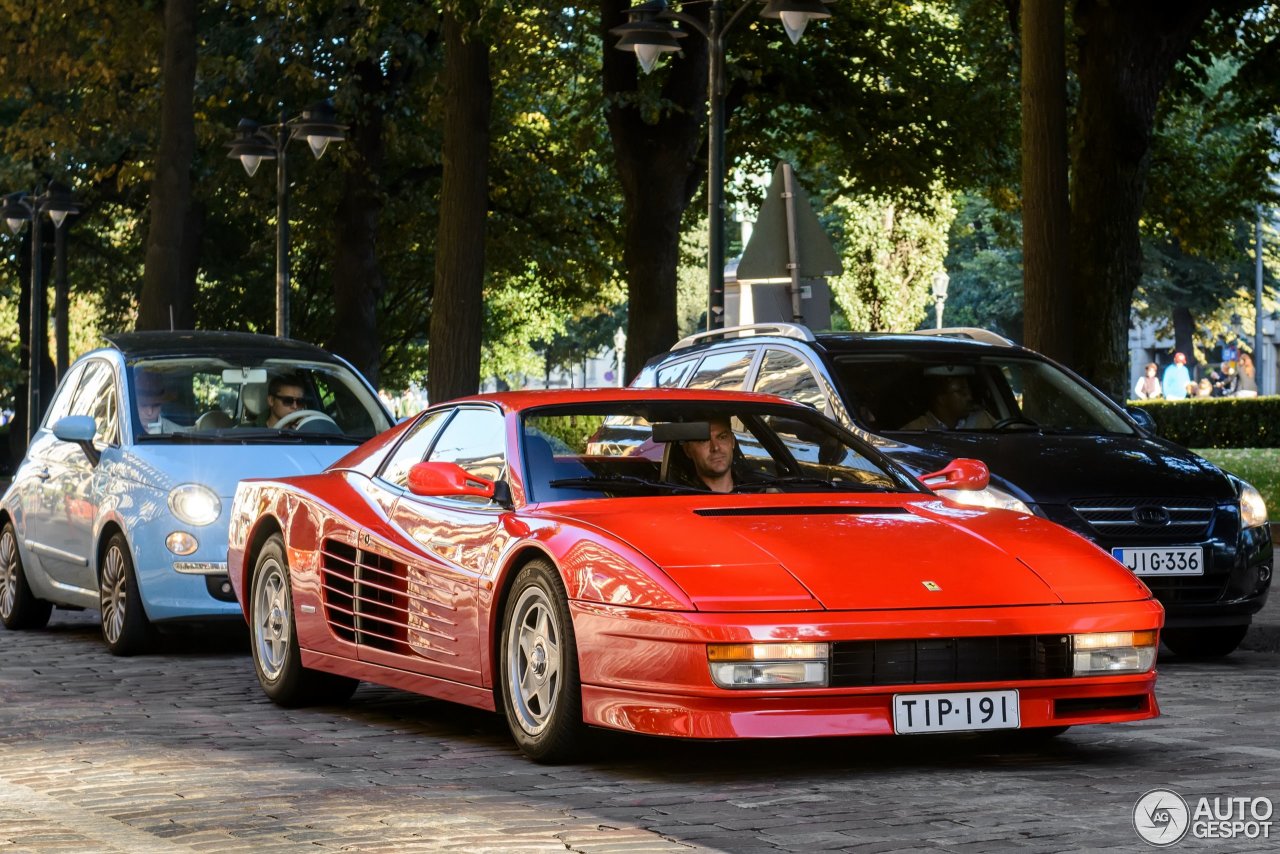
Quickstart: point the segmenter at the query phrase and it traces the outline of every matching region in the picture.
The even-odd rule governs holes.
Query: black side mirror
[[[1156,423],[1151,414],[1141,407],[1127,406],[1125,409],[1126,413],[1143,429],[1154,434],[1157,433]]]

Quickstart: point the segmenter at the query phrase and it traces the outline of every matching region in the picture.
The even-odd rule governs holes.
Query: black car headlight
[[[1265,501],[1258,490],[1247,483],[1243,483],[1239,498],[1239,505],[1242,528],[1247,529],[1264,525],[1268,523],[1268,516]]]

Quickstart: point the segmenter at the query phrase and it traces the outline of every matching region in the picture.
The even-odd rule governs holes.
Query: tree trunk
[[[1174,332],[1174,350],[1187,356],[1189,367],[1193,367],[1196,363],[1194,355],[1194,341],[1195,323],[1191,310],[1185,306],[1175,306],[1172,312],[1172,317]]]
[[[1067,364],[1075,363],[1072,343],[1075,339],[1069,284],[1070,246],[1070,209],[1068,195],[1065,38],[1065,10],[1060,0],[1024,0],[1021,17],[1022,45],[1022,143],[1024,294],[1024,338],[1026,345]]]
[[[376,386],[379,380],[381,349],[377,325],[377,304],[385,286],[376,253],[379,219],[382,209],[379,181],[385,153],[382,113],[376,109],[362,109],[349,132],[348,140],[356,154],[351,166],[344,172],[342,196],[335,214],[335,255],[332,284],[337,324],[328,348],[348,360]],[[356,67],[357,86],[363,95],[383,86],[384,79],[375,61],[361,61]],[[377,103],[367,97],[361,103]]]
[[[661,101],[668,105],[658,117],[642,115],[641,106],[649,101],[638,97],[639,67],[634,54],[615,49],[617,38],[607,31],[626,21],[623,11],[632,4],[626,0],[601,0],[604,91],[608,106],[608,123],[624,200],[624,258],[628,287],[628,322],[625,360],[626,382],[632,380],[648,358],[667,349],[677,340],[676,289],[681,219],[706,171],[704,133],[707,110],[707,42],[695,32],[682,41],[682,54],[669,56],[655,73],[664,76]],[[685,13],[706,16],[705,4],[688,4]]]
[[[492,90],[488,43],[480,37],[474,20],[460,20],[458,10],[446,10],[443,20],[445,59],[444,64],[443,171],[428,355],[428,387],[432,403],[478,391],[483,322],[484,243],[488,198],[488,167]]]
[[[1128,391],[1128,361],[1127,338],[1133,294],[1140,280],[1142,258],[1139,229],[1157,100],[1176,62],[1183,57],[1214,3],[1209,0],[1185,0],[1179,3],[1145,0],[1114,3],[1101,0],[1079,0],[1074,11],[1079,41],[1079,104],[1075,122],[1071,192],[1074,317],[1078,318],[1075,368],[1103,390],[1121,395]]]
[[[192,222],[191,168],[196,148],[193,106],[197,50],[196,28],[197,0],[165,0],[165,42],[162,72],[163,84],[159,147],[150,197],[150,217],[142,292],[139,303],[137,329],[151,329],[192,328],[194,324],[195,265],[186,255],[194,250],[183,236]]]

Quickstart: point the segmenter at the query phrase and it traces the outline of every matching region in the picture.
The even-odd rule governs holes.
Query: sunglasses
[[[304,402],[305,398],[300,396],[296,397],[287,395],[271,395],[277,400],[287,406],[301,406]]]

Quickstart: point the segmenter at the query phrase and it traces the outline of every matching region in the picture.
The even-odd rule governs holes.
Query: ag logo
[[[1154,789],[1143,795],[1134,806],[1133,823],[1136,831],[1143,840],[1157,847],[1166,847],[1179,842],[1188,832],[1190,814],[1185,800],[1175,792],[1165,789]]]

